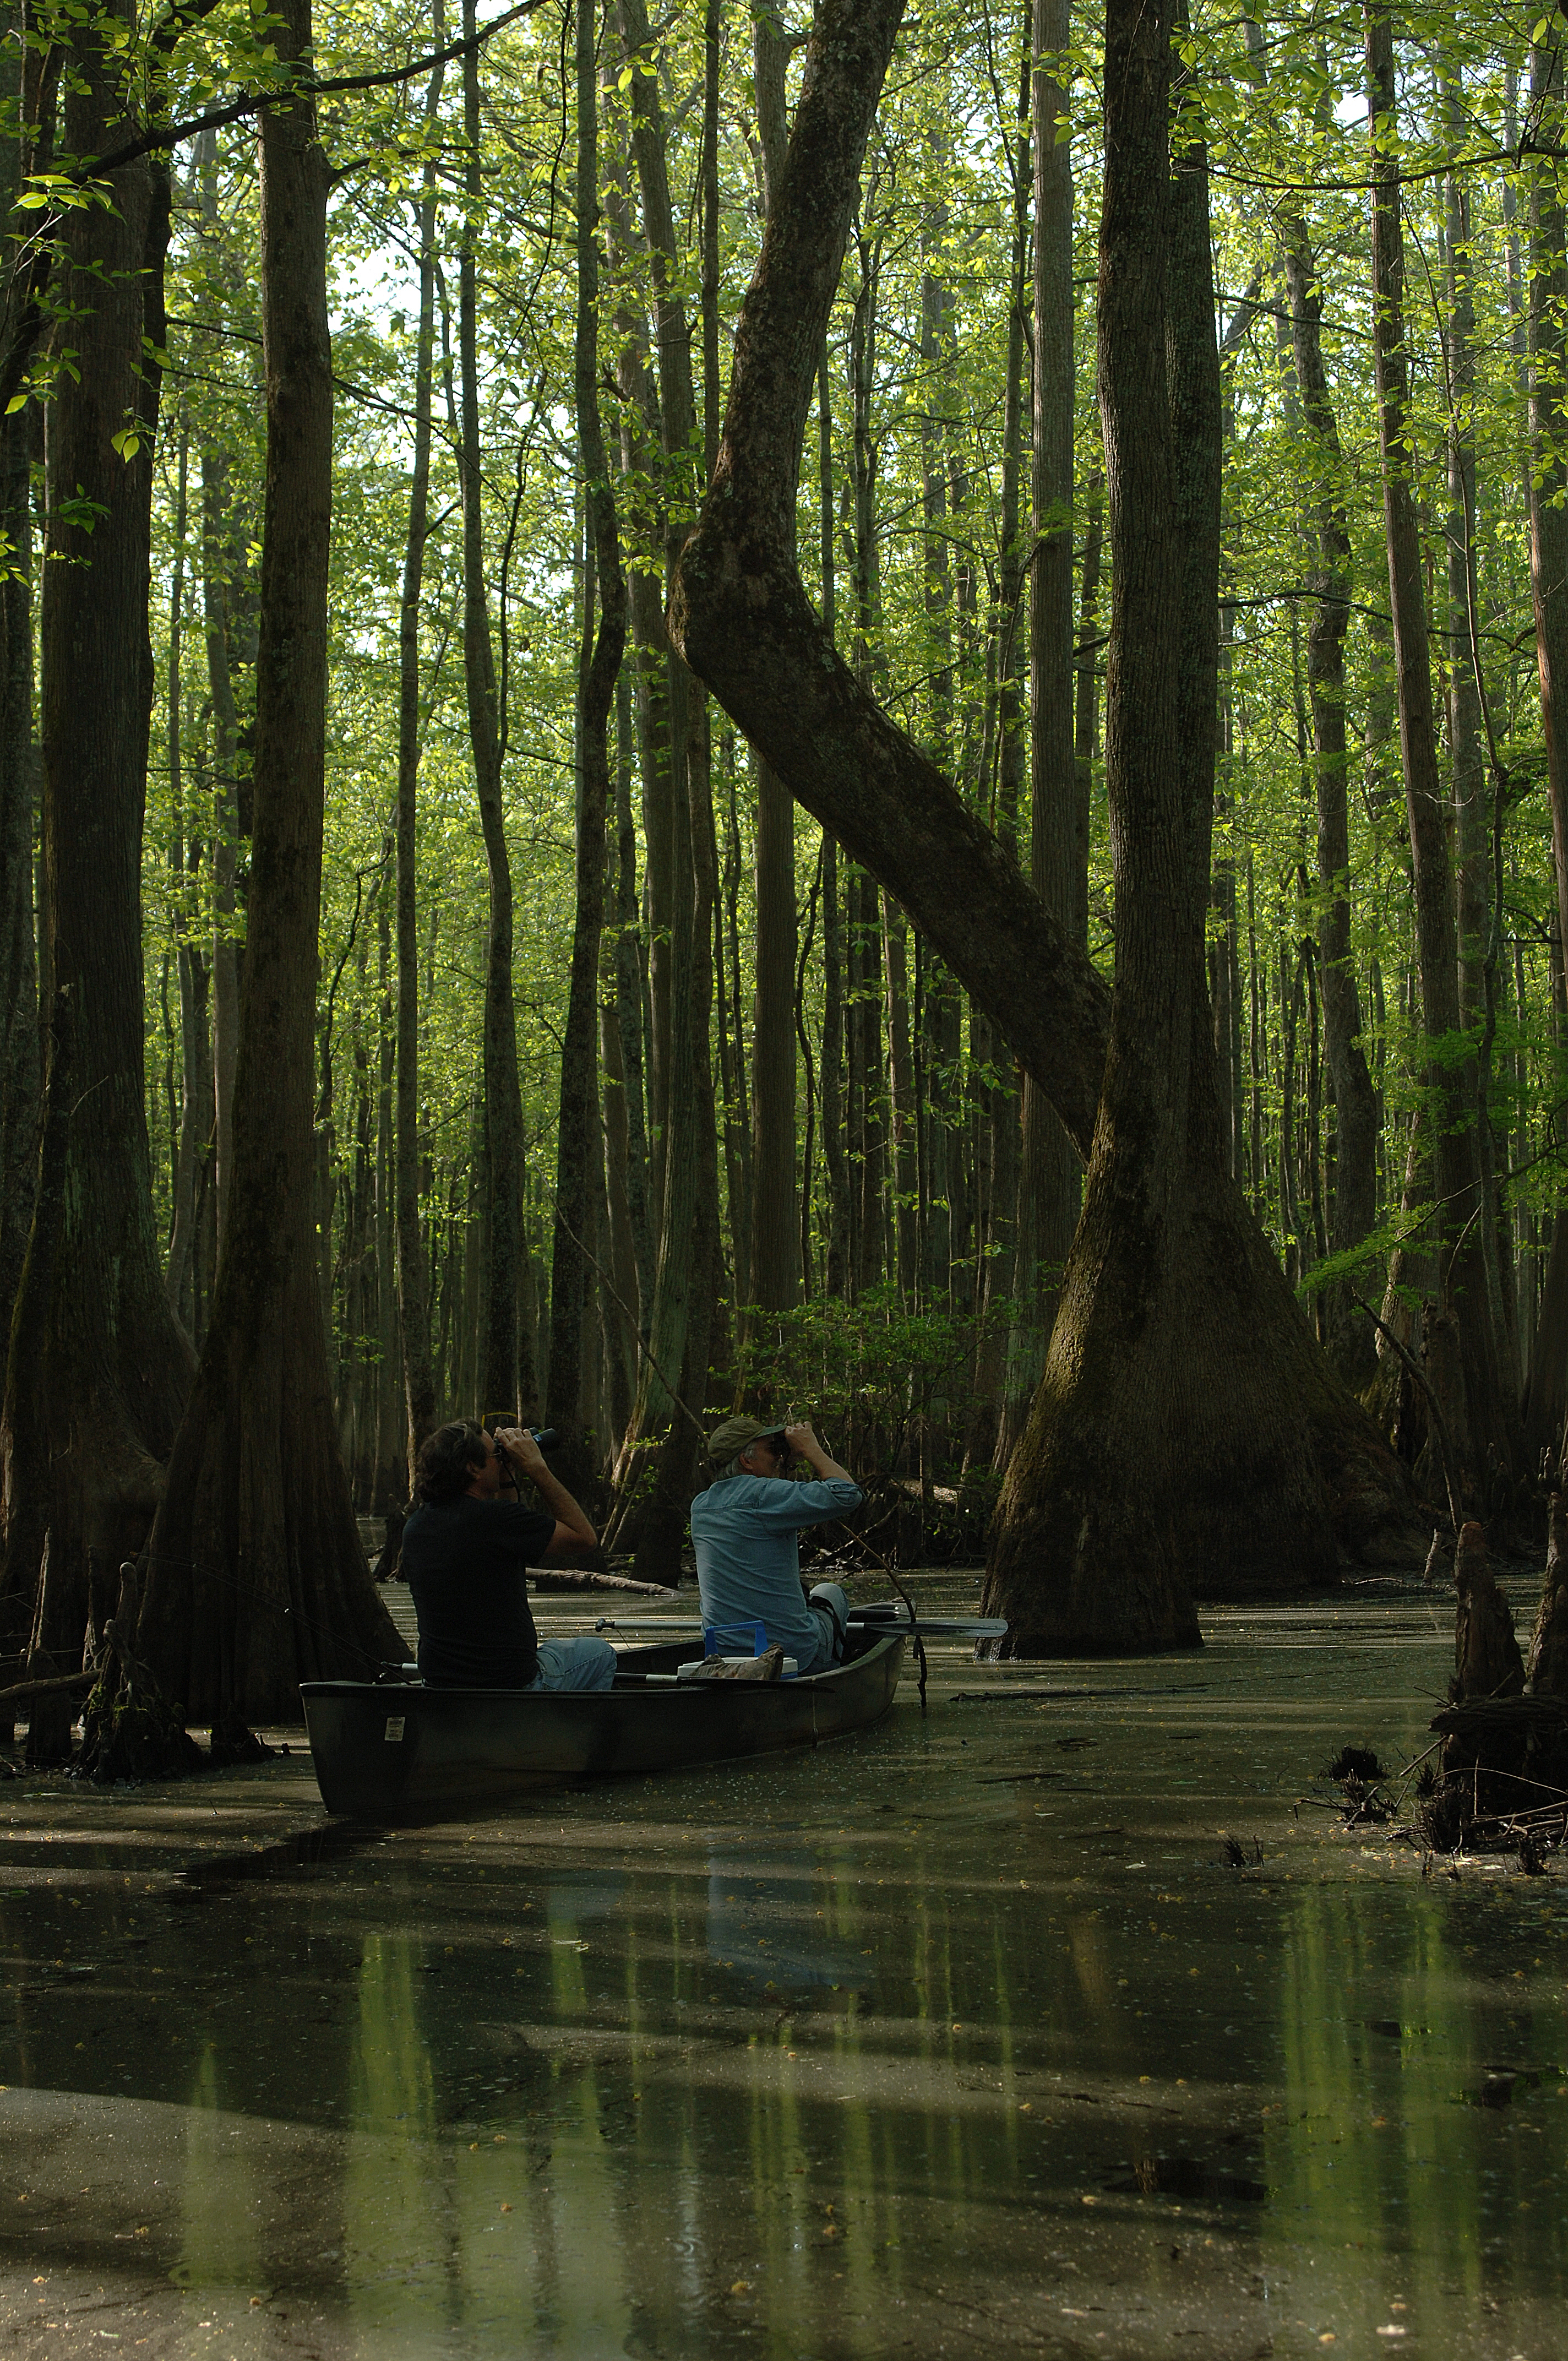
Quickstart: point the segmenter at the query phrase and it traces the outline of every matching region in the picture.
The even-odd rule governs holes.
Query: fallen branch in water
[[[0,1708],[17,1704],[47,1695],[60,1694],[74,1690],[84,1693],[92,1687],[95,1675],[89,1671],[23,1682],[0,1690]]]
[[[569,1593],[582,1590],[623,1592],[661,1600],[674,1599],[677,1595],[674,1589],[614,1574],[570,1569],[529,1567],[525,1573],[537,1594]]]

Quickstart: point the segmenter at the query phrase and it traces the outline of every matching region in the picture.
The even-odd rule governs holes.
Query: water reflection
[[[25,1856],[0,1907],[9,1998],[0,2082],[0,2238],[25,2251],[2,2209],[26,2191],[31,2268],[134,2289],[191,2329],[218,2319],[281,2353],[302,2301],[323,2353],[473,2355],[861,2356],[1024,2348],[1130,2356],[1389,2349],[1402,2326],[1423,2353],[1552,2355],[1567,2280],[1560,1883],[1420,1877],[1415,1861],[1297,1836],[1283,1806],[1296,1753],[1327,1757],[1263,1701],[1253,1717],[1223,1705],[1196,1752],[1190,1719],[1099,1711],[1103,1762],[1039,1776],[1040,1727],[1023,1720],[963,1750],[964,1724],[894,1721],[858,1751],[852,1804],[830,1759],[580,1797],[476,1828],[367,1839],[332,1857],[278,1848],[270,1877],[207,1877],[192,1907],[79,1831]],[[1246,1778],[1269,1859],[1236,1871],[1213,1834]]]
[[[856,1993],[866,1981],[869,1950],[856,1949],[836,1930],[850,1923],[853,1911],[852,1881],[842,1872],[835,1881],[815,1853],[803,1847],[787,1853],[769,1853],[761,1860],[740,1851],[709,1856],[707,1905],[707,1951],[709,1961],[763,1992],[802,1993],[818,1988]]]

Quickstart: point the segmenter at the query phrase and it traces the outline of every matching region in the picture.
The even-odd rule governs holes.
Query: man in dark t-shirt
[[[594,1547],[598,1537],[587,1516],[551,1472],[531,1433],[512,1428],[493,1438],[476,1423],[455,1421],[430,1436],[420,1454],[416,1504],[403,1532],[401,1563],[419,1620],[419,1666],[426,1686],[496,1688],[603,1689],[613,1684],[616,1658],[612,1646],[595,1637],[540,1642],[527,1600],[525,1568],[554,1556]],[[504,1485],[521,1476],[532,1478],[544,1506],[538,1510],[501,1497]]]

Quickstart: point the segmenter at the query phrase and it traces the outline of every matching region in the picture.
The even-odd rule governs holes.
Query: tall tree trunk
[[[1568,226],[1560,185],[1563,93],[1561,48],[1554,42],[1531,49],[1530,105],[1542,153],[1528,178],[1530,449],[1526,470],[1530,514],[1530,558],[1540,696],[1552,816],[1558,961],[1568,939],[1568,458],[1563,451],[1568,415]],[[1527,1467],[1533,1467],[1550,1444],[1562,1463],[1565,1411],[1568,1408],[1568,1357],[1561,1345],[1568,1322],[1568,1217],[1560,1213],[1554,1222],[1530,1381],[1525,1444]]]
[[[26,1609],[44,1572],[33,1637],[64,1665],[79,1656],[93,1607],[145,1539],[190,1379],[192,1355],[166,1299],[153,1206],[145,1094],[141,862],[153,668],[148,631],[152,459],[160,379],[146,354],[163,347],[162,271],[169,232],[168,176],[142,160],[110,175],[114,203],[71,213],[63,235],[69,259],[60,289],[77,363],[59,379],[46,418],[47,534],[41,604],[42,995],[54,1013],[51,1074],[40,1166],[49,1191],[36,1208],[10,1351],[0,1450],[6,1587]],[[62,140],[71,156],[104,154],[131,135],[117,49],[97,26],[80,26],[68,40]]]
[[[826,832],[823,839],[822,903],[823,916],[823,1006],[821,1063],[821,1120],[828,1196],[828,1229],[825,1267],[826,1292],[834,1299],[844,1299],[850,1290],[850,1193],[844,1125],[845,973],[843,928],[838,846]],[[817,365],[820,608],[823,630],[830,645],[836,637],[835,509],[829,354],[825,341]]]
[[[1196,1324],[1212,1315],[1212,1206],[1225,1169],[1202,937],[1209,885],[1217,685],[1221,414],[1204,151],[1195,144],[1171,160],[1167,137],[1171,18],[1113,0],[1107,19],[1104,96],[1106,167],[1100,249],[1098,370],[1105,454],[1113,594],[1105,744],[1119,939],[1111,1038],[1085,1195],[1041,1389],[1003,1492],[986,1598],[1010,1619],[1009,1651],[1029,1654],[1047,1646],[1157,1649],[1197,1641],[1190,1582],[1204,1558],[1257,1584],[1278,1578],[1277,1552],[1289,1553],[1294,1579],[1332,1579],[1336,1554],[1299,1406],[1276,1381],[1271,1345],[1250,1334],[1232,1280],[1224,1313],[1233,1336],[1216,1399],[1179,1401]],[[1196,1426],[1206,1479],[1190,1479]]]
[[[1034,535],[1029,641],[1033,717],[1031,745],[1031,883],[1052,916],[1080,949],[1087,944],[1088,798],[1081,795],[1073,743],[1073,271],[1071,149],[1058,125],[1069,110],[1066,54],[1070,33],[1070,0],[1034,0],[1035,333],[1033,482]],[[1080,1200],[1078,1164],[1059,1120],[1036,1085],[1025,1080],[1014,1279],[1020,1316],[1010,1339],[999,1461],[1004,1465],[1021,1433],[1043,1367]]]
[[[636,863],[636,834],[631,805],[630,683],[624,664],[618,684],[618,750],[616,785],[616,867],[615,1005],[624,1108],[627,1206],[635,1266],[636,1291],[632,1308],[639,1334],[645,1335],[652,1298],[653,1263],[648,1145],[645,1109],[643,1005]]]
[[[469,730],[488,877],[488,905],[484,1021],[486,1258],[479,1377],[482,1411],[535,1417],[538,1384],[531,1356],[524,1356],[520,1304],[525,1248],[522,1234],[523,1136],[513,987],[513,885],[501,796],[502,719],[499,712],[484,557],[481,446],[477,367],[477,289],[476,243],[483,195],[477,48],[464,56],[465,213],[459,267],[459,346],[464,568],[464,656]],[[464,0],[464,38],[474,40],[477,19],[475,0]]]
[[[8,1337],[32,1216],[37,1169],[39,1067],[33,851],[38,766],[34,730],[33,555],[30,458],[34,418],[25,406],[0,418],[0,522],[10,554],[0,592],[0,1320]],[[44,98],[40,58],[28,60],[22,41],[12,38],[0,57],[0,99],[14,111],[14,137],[0,137],[0,210],[9,221],[23,174],[47,159],[52,131],[53,93]],[[16,268],[18,240],[11,240],[8,260]]]
[[[1473,1061],[1454,1061],[1454,1038],[1461,1031],[1454,900],[1435,738],[1423,579],[1414,495],[1403,307],[1403,239],[1394,126],[1395,80],[1392,19],[1380,4],[1366,14],[1366,47],[1373,163],[1373,262],[1378,413],[1400,730],[1427,1055],[1427,1083],[1439,1111],[1433,1149],[1444,1292],[1459,1323],[1466,1413],[1453,1442],[1473,1477],[1486,1477],[1492,1460],[1508,1466],[1512,1450],[1511,1376],[1502,1366],[1478,1215],[1484,1217],[1477,1152],[1475,1074]]]
[[[888,1072],[894,1275],[905,1305],[913,1307],[917,1268],[916,1218],[916,1108],[911,1049],[907,939],[905,915],[884,893],[882,898],[882,935]]]
[[[1034,187],[1031,134],[1034,83],[1033,13],[1025,11],[1012,166],[1013,224],[1001,488],[1000,644],[998,659],[996,832],[998,842],[1015,862],[1025,753],[1021,637],[1017,624],[1027,577],[1021,519],[1025,361],[1032,306],[1030,225]],[[986,1072],[980,1094],[986,1136],[987,1201],[982,1244],[985,1259],[974,1387],[975,1406],[965,1461],[1003,1472],[1017,1435],[1003,1418],[1007,1356],[1014,1333],[1021,1117],[1020,1095],[1001,1040],[981,1011],[971,1016],[971,1065]],[[993,1081],[989,1071],[1001,1052],[1003,1073]]]
[[[714,482],[683,555],[671,608],[672,635],[798,797],[853,856],[876,869],[1046,1091],[1081,1153],[1091,1144],[1112,1027],[1108,995],[1088,960],[1050,918],[994,839],[826,644],[785,541],[811,386],[870,125],[901,13],[900,0],[825,0],[817,19],[781,196],[739,325],[726,428]],[[1333,1576],[1329,1504],[1348,1549],[1408,1551],[1415,1526],[1408,1479],[1319,1349],[1255,1223],[1225,1177],[1216,1153],[1166,1229],[1175,1256],[1170,1350],[1180,1355],[1162,1400],[1171,1446],[1155,1489],[1165,1535],[1148,1632],[1165,1629],[1166,1569],[1202,1571],[1206,1587],[1285,1589]],[[1065,1630],[1102,1640],[1105,1622],[1090,1603]],[[1195,621],[1217,643],[1212,579]],[[1188,269],[1207,280],[1206,246],[1196,243]],[[1203,736],[1212,763],[1212,669]],[[1110,1479],[1124,1494],[1132,1444]],[[1201,950],[1202,885],[1191,930]],[[1164,52],[1159,27],[1140,36]]]
[[[596,40],[598,10],[578,0],[576,22],[576,313],[574,367],[576,421],[587,528],[576,710],[576,901],[567,1014],[562,1057],[551,1292],[548,1418],[562,1438],[562,1477],[573,1489],[586,1489],[594,1471],[583,1431],[596,1421],[585,1400],[582,1341],[589,1294],[588,1235],[603,1188],[596,1032],[609,784],[609,721],[626,636],[626,593],[598,394],[598,213]]]
[[[400,617],[399,762],[396,825],[397,961],[395,1212],[397,1279],[409,1490],[411,1497],[418,1450],[436,1422],[437,1404],[430,1341],[430,1274],[420,1219],[420,1076],[417,829],[420,756],[420,617],[428,533],[433,363],[436,203],[434,164],[427,164],[415,217],[419,251],[419,302],[415,352],[413,449]],[[427,130],[437,117],[444,68],[434,69],[424,104]],[[439,47],[444,42],[444,6],[437,0],[432,36]]]
[[[802,1273],[796,1180],[796,1045],[793,1010],[796,944],[794,800],[763,758],[756,765],[757,811],[754,884],[756,913],[754,1043],[751,1065],[752,1172],[749,1298],[767,1312],[785,1311],[799,1299]],[[772,10],[762,8],[753,16],[754,81],[766,202],[770,209],[787,147],[784,74],[790,45]]]
[[[367,1670],[402,1646],[370,1583],[337,1446],[317,1275],[313,1125],[313,1040],[323,851],[333,396],[326,291],[325,211],[328,180],[313,98],[300,91],[260,113],[261,302],[268,429],[257,682],[253,856],[234,1115],[236,1159],[225,1237],[210,1326],[149,1544],[149,1576],[138,1629],[138,1647],[191,1717],[293,1718],[301,1678]],[[309,70],[310,0],[284,0],[272,38],[290,69]]]
[[[1336,1137],[1331,1237],[1333,1254],[1348,1253],[1367,1235],[1376,1222],[1378,1104],[1361,1039],[1361,1014],[1351,943],[1344,647],[1351,587],[1351,545],[1343,502],[1342,455],[1321,346],[1321,302],[1315,259],[1300,218],[1288,215],[1281,225],[1297,381],[1306,429],[1317,445],[1317,560],[1306,651],[1317,809],[1318,934],[1326,1050],[1333,1082]],[[1332,1289],[1324,1306],[1325,1346],[1346,1382],[1361,1390],[1377,1376],[1375,1333],[1349,1299],[1357,1290],[1348,1282]]]
[[[639,1567],[674,1582],[698,1439],[669,1389],[672,1381],[686,1402],[704,1391],[718,1297],[719,1265],[716,1141],[709,1036],[712,987],[713,830],[707,699],[678,649],[671,649],[667,670],[670,762],[670,1039],[660,1225],[648,1354],[642,1365],[631,1432],[641,1438],[663,1427],[653,1491],[639,1540]],[[680,291],[681,262],[671,204],[664,126],[656,79],[645,71],[651,42],[644,0],[620,0],[619,13],[632,72],[628,98],[651,273],[659,373],[659,413],[668,487],[666,564],[672,577],[685,535],[685,502],[696,492],[691,462],[696,424],[686,311]]]
[[[172,815],[170,857],[181,1045],[181,1097],[170,1180],[171,1219],[165,1282],[170,1306],[192,1337],[199,1342],[192,1279],[201,1200],[200,1180],[213,1130],[213,1101],[208,1014],[210,970],[195,934],[192,886],[202,869],[202,839],[192,824],[185,790],[182,732],[185,539],[188,523],[189,436],[182,421],[177,467],[175,551],[169,630],[167,730],[170,799]]]

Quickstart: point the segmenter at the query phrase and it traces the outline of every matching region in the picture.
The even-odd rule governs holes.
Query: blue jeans
[[[603,1691],[612,1687],[618,1659],[613,1646],[598,1637],[587,1635],[565,1640],[542,1640],[538,1644],[539,1674],[530,1689],[557,1691]]]
[[[842,1657],[847,1624],[848,1600],[843,1587],[836,1583],[821,1583],[813,1587],[806,1603],[820,1631],[817,1647],[810,1662],[799,1664],[798,1673],[803,1676],[830,1670]]]

